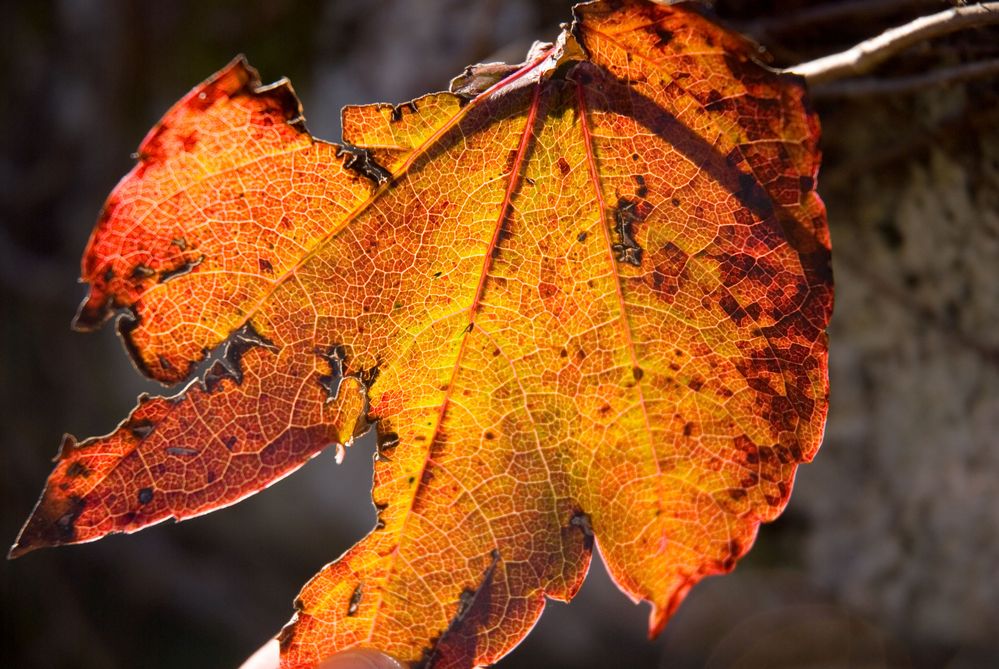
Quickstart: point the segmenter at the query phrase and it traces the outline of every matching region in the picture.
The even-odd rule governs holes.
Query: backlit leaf
[[[137,165],[112,192],[84,255],[83,276],[91,291],[75,322],[93,328],[120,310],[119,330],[141,371],[166,383],[187,380],[206,355],[216,360],[174,398],[145,398],[114,433],[78,443],[67,436],[43,494],[11,554],[132,531],[169,518],[183,519],[235,502],[291,472],[331,443],[347,445],[372,424],[379,434],[373,495],[378,527],[303,588],[295,618],[280,635],[284,665],[309,666],[340,649],[368,646],[423,666],[468,667],[500,659],[527,634],[549,599],[569,600],[580,587],[595,545],[626,595],[651,603],[650,632],[658,632],[691,587],[706,575],[728,571],[751,546],[760,523],[775,518],[787,502],[797,465],[813,458],[823,431],[827,399],[826,330],[832,299],[826,217],[815,190],[818,127],[798,78],[773,73],[754,61],[755,48],[687,6],[609,0],[577,6],[574,25],[553,45],[536,45],[523,66],[477,65],[454,81],[451,92],[428,95],[401,106],[373,105],[345,109],[343,147],[311,138],[288,82],[262,87],[248,64],[238,59],[182,99],[142,141]]]

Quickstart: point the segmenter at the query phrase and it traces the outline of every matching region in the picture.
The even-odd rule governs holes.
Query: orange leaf
[[[141,143],[138,164],[111,194],[85,253],[82,277],[92,286],[76,325],[92,328],[120,310],[119,330],[141,370],[167,383],[186,379],[208,354],[216,362],[175,397],[145,399],[113,434],[78,443],[67,437],[41,499],[11,552],[15,556],[41,546],[81,542],[229,505],[293,471],[330,443],[347,444],[374,423],[379,437],[373,497],[380,514],[376,529],[302,589],[295,618],[280,635],[283,666],[312,666],[338,650],[367,646],[425,666],[467,667],[495,662],[525,637],[549,599],[569,600],[582,584],[595,543],[615,580],[628,597],[652,603],[650,631],[657,634],[690,588],[705,575],[728,571],[751,546],[760,523],[775,518],[787,502],[796,467],[815,456],[827,407],[826,327],[833,303],[825,213],[815,190],[818,127],[798,78],[774,73],[753,61],[754,47],[712,23],[691,6],[608,0],[577,6],[575,23],[552,45],[536,45],[523,66],[476,65],[452,83],[452,92],[429,95],[400,106],[371,105],[344,110],[344,146],[317,141],[305,131],[297,99],[286,81],[262,88],[249,65],[238,59],[179,102]]]

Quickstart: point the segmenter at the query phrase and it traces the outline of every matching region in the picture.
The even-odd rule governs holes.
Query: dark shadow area
[[[826,441],[815,463],[802,468],[789,508],[780,520],[762,528],[755,548],[733,573],[698,585],[658,641],[646,640],[647,607],[633,605],[617,591],[596,559],[584,588],[572,605],[551,603],[534,632],[500,667],[589,667],[752,668],[761,667],[965,668],[999,666],[999,506],[999,272],[999,85],[993,78],[901,96],[821,99],[825,160],[818,187],[830,211],[838,301],[830,335],[833,398]],[[400,102],[446,86],[467,64],[487,60],[520,61],[534,39],[553,40],[572,3],[560,0],[386,0],[377,3],[264,0],[153,3],[136,0],[63,0],[12,4],[0,24],[4,102],[0,107],[0,401],[3,428],[0,539],[10,545],[44,483],[64,430],[81,437],[106,433],[132,408],[138,392],[172,392],[137,375],[110,326],[91,336],[73,333],[68,326],[85,289],[76,283],[81,252],[106,195],[133,164],[131,155],[150,126],[191,87],[244,52],[266,83],[288,75],[303,101],[308,127],[318,137],[339,141],[339,108],[347,103]],[[41,551],[2,566],[0,666],[22,668],[235,667],[287,621],[300,585],[366,533],[376,518],[369,498],[373,433],[350,450],[341,466],[327,452],[269,490],[212,515],[78,547]],[[819,3],[802,0],[715,0],[714,10],[733,25],[751,28],[782,66],[836,51],[883,28],[947,4],[915,1],[853,19],[792,20]],[[977,29],[912,50],[879,69],[878,76],[906,75],[949,64],[999,57],[999,32]]]

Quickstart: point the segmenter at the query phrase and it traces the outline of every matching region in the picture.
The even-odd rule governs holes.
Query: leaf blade
[[[208,349],[241,332],[254,343],[235,363],[163,403],[176,426],[199,420],[261,428],[249,451],[257,458],[291,429],[308,431],[272,471],[246,470],[229,498],[196,509],[230,503],[301,465],[330,441],[345,442],[376,420],[379,440],[373,496],[380,518],[374,531],[307,584],[281,640],[284,666],[312,666],[334,652],[361,645],[425,666],[470,666],[497,661],[526,635],[550,598],[569,600],[579,588],[596,544],[615,581],[632,599],[651,602],[650,633],[657,633],[692,586],[706,575],[730,570],[753,542],[758,526],[784,509],[797,464],[811,460],[822,434],[827,394],[825,326],[832,306],[828,232],[816,188],[818,126],[799,80],[769,72],[753,61],[753,50],[690,7],[626,0],[583,4],[557,46],[535,49],[529,62],[476,84],[472,101],[447,93],[426,96],[409,105],[348,108],[344,114],[346,165],[331,159],[342,151],[301,134],[287,104],[278,107],[289,166],[269,158],[265,183],[284,196],[247,221],[273,233],[284,211],[304,212],[305,242],[266,258],[247,235],[226,250],[224,237],[194,264],[156,231],[152,263],[125,230],[121,248],[99,251],[83,272],[95,287],[84,313],[105,314],[110,302],[137,315],[127,339],[149,373],[164,380],[184,378]],[[149,420],[154,428],[116,457],[185,457],[206,441],[226,442],[219,427],[191,436]],[[215,211],[210,177],[203,189],[182,191],[204,226],[231,215],[231,201]],[[96,499],[159,500],[157,486],[123,484],[112,468],[110,489]],[[271,91],[241,75],[225,102],[265,105]],[[127,260],[130,279],[111,292],[101,283],[108,260]],[[69,493],[41,515],[51,528],[73,509]],[[62,458],[42,498],[66,479],[72,458]],[[117,433],[67,450],[91,454],[119,437]],[[208,105],[192,122],[207,123],[225,110]],[[218,259],[257,263],[257,271],[242,272]],[[314,170],[302,156],[327,151]],[[119,188],[125,191],[145,175],[134,173]],[[163,212],[138,230],[157,230]],[[262,258],[276,271],[267,282]],[[167,477],[185,477],[179,465]]]

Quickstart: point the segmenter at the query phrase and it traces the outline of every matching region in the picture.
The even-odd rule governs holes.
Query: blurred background
[[[504,667],[700,667],[957,668],[999,666],[999,223],[999,79],[993,76],[947,85],[828,89],[814,101],[823,121],[825,162],[820,181],[833,232],[837,303],[830,339],[833,396],[826,441],[815,463],[802,468],[790,505],[781,520],[762,529],[756,547],[731,575],[699,584],[659,640],[645,639],[647,611],[616,592],[596,559],[584,589],[571,605],[551,604],[534,633],[500,665]],[[347,103],[398,102],[441,88],[467,64],[484,60],[520,61],[533,39],[554,39],[571,3],[559,0],[196,1],[42,0],[4,5],[0,58],[0,373],[2,541],[10,545],[41,488],[64,430],[83,437],[107,432],[130,410],[139,391],[167,392],[134,372],[111,328],[89,337],[70,332],[69,322],[86,289],[76,283],[79,257],[104,198],[133,162],[130,156],[145,132],[177,98],[239,53],[245,53],[267,82],[287,74],[301,95],[311,131],[321,138],[339,139],[339,109]],[[316,571],[363,536],[375,521],[369,498],[372,443],[357,445],[339,467],[328,452],[263,494],[211,516],[83,546],[40,552],[0,566],[2,578],[0,666],[18,668],[235,667],[288,620],[297,589]],[[788,65],[843,48],[883,28],[949,6],[945,1],[716,0],[716,14],[768,46],[775,65]],[[874,72],[878,78],[907,77],[944,67],[999,58],[999,31],[980,28],[916,47]]]

